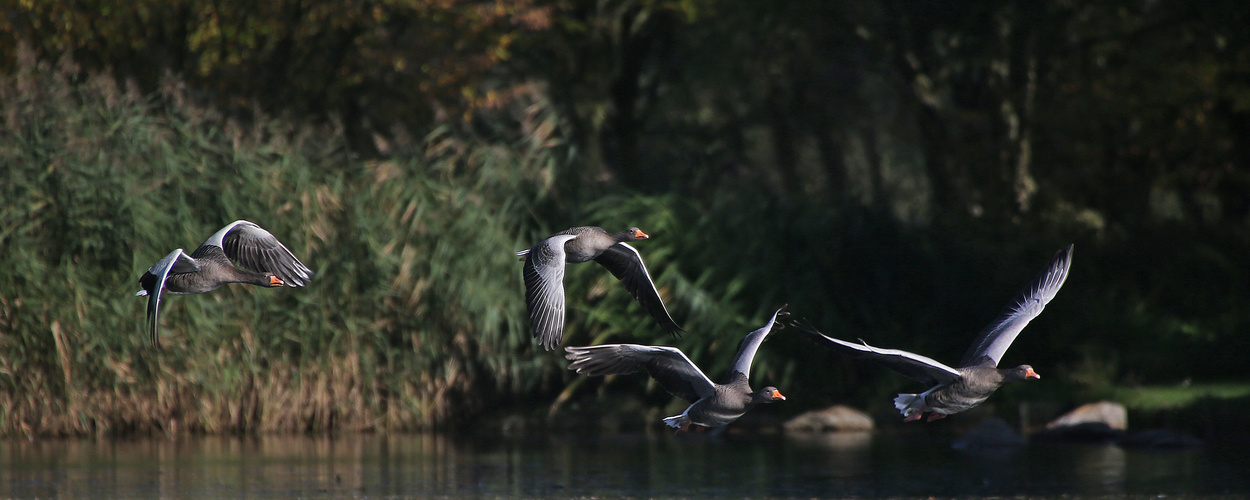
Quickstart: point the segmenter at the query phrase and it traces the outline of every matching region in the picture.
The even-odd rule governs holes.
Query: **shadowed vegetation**
[[[301,3],[182,2],[21,2],[1,23],[0,65],[0,430],[8,434],[395,429],[467,425],[490,410],[642,392],[649,407],[673,404],[647,377],[576,378],[558,353],[534,349],[515,251],[568,226],[641,227],[653,237],[637,244],[677,322],[690,333],[676,340],[662,333],[608,272],[592,264],[569,268],[566,344],[632,342],[677,345],[710,374],[722,374],[739,340],[782,303],[829,335],[902,348],[950,362],[1058,248],[1076,243],[1070,280],[1003,359],[1034,365],[1045,381],[995,395],[1001,409],[1023,398],[1069,401],[1122,396],[1121,387],[1241,383],[1247,337],[1250,160],[1249,10],[1234,2],[878,2],[550,2],[542,0]],[[264,290],[235,284],[202,296],[169,297],[162,312],[166,350],[146,346],[136,278],[173,247],[193,248],[226,222],[242,218],[262,224],[317,273],[309,288]],[[792,412],[842,401],[890,411],[888,395],[915,388],[892,373],[827,354],[784,332],[763,345],[751,379],[778,386],[791,399],[764,412]]]
[[[524,394],[552,384],[551,360],[532,356],[521,302],[498,299],[520,293],[513,249],[523,247],[532,202],[541,198],[558,167],[559,138],[532,136],[524,144],[490,144],[449,133],[434,134],[407,154],[380,161],[355,161],[344,148],[341,132],[330,128],[296,129],[288,121],[257,115],[245,126],[191,104],[174,81],[156,99],[119,86],[110,77],[87,75],[67,63],[58,68],[26,58],[19,73],[3,81],[3,211],[0,242],[7,264],[0,276],[0,378],[4,431],[63,434],[159,430],[283,430],[409,428],[443,422],[452,411],[477,408],[493,398]],[[264,290],[235,285],[201,296],[170,297],[165,303],[165,351],[152,350],[139,330],[144,301],[133,297],[139,274],[173,247],[193,248],[222,223],[237,218],[253,219],[274,233],[318,272],[309,288]],[[537,127],[550,115],[523,115]]]

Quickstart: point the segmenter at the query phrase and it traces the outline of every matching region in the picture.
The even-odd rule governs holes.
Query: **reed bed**
[[[35,60],[25,51],[13,76],[0,80],[4,126],[0,133],[0,250],[6,257],[0,273],[0,433],[8,435],[73,435],[133,433],[312,431],[429,428],[452,423],[452,415],[469,415],[493,401],[550,391],[564,376],[555,357],[532,354],[515,250],[526,247],[537,233],[531,207],[550,192],[562,145],[537,101],[516,115],[532,131],[516,143],[493,143],[444,129],[421,142],[394,144],[398,152],[383,159],[358,160],[346,150],[342,132],[331,125],[313,126],[252,111],[229,115],[197,106],[189,91],[172,79],[155,95],[146,95],[109,76],[85,73],[67,60],[56,64]],[[164,350],[149,346],[141,324],[146,300],[134,297],[139,274],[175,246],[191,250],[224,223],[241,218],[255,221],[278,236],[317,273],[310,287],[266,290],[233,285],[199,296],[168,297],[162,308]]]
[[[608,273],[592,265],[574,266],[567,277],[570,308],[566,344],[618,341],[679,344],[694,355],[727,359],[752,322],[776,306],[775,293],[743,293],[750,282],[763,283],[764,270],[706,267],[676,249],[697,246],[711,220],[696,203],[673,196],[618,193],[599,180],[584,185],[566,173],[574,156],[563,136],[565,126],[538,89],[521,87],[511,105],[489,111],[511,131],[488,138],[449,126],[412,141],[401,130],[386,139],[384,157],[354,157],[340,127],[266,115],[252,107],[227,113],[197,104],[193,92],[173,78],[148,95],[108,75],[84,72],[67,59],[51,64],[22,51],[16,72],[0,81],[4,126],[0,133],[0,252],[7,257],[0,269],[0,434],[14,436],[413,430],[463,426],[489,409],[551,401],[563,387],[574,392],[586,379],[570,375],[560,354],[536,348],[530,334],[516,251],[571,225],[594,223],[614,230],[638,224],[656,237],[639,245],[670,308],[692,334],[676,340],[658,330]],[[235,219],[250,219],[272,232],[317,273],[309,287],[269,289],[232,285],[203,295],[167,297],[162,306],[162,350],[149,346],[143,323],[146,300],[134,297],[139,275],[172,248],[192,249],[220,226]]]
[[[13,436],[414,430],[463,426],[504,407],[561,409],[567,401],[628,393],[653,408],[673,402],[649,377],[578,378],[566,370],[562,353],[541,351],[531,339],[516,251],[571,225],[640,226],[654,237],[637,245],[674,317],[689,333],[676,339],[661,332],[607,271],[590,264],[569,267],[566,345],[624,342],[677,345],[714,378],[725,370],[742,336],[783,303],[831,334],[953,358],[1060,243],[1078,242],[1072,280],[1032,327],[1049,335],[1022,335],[1017,348],[1036,366],[1056,366],[1065,374],[1036,389],[1064,402],[1102,393],[1142,372],[1157,379],[1161,353],[1190,349],[1196,354],[1166,361],[1173,370],[1212,380],[1239,364],[1246,315],[1241,307],[1246,272],[1231,259],[1246,246],[1244,230],[1222,238],[1153,225],[1132,233],[1091,231],[1060,210],[1040,210],[1007,226],[973,223],[914,226],[880,210],[802,192],[777,194],[747,173],[692,192],[637,193],[624,191],[611,178],[579,171],[567,124],[537,85],[519,85],[511,102],[483,111],[489,131],[447,125],[415,139],[400,129],[376,140],[381,156],[358,158],[338,125],[269,115],[246,103],[228,112],[199,105],[196,92],[171,77],[155,93],[75,66],[71,60],[40,61],[21,49],[14,71],[0,80],[0,380],[0,435]],[[270,289],[231,285],[205,295],[169,297],[162,308],[164,350],[148,345],[136,278],[172,248],[192,249],[223,224],[248,218],[271,231],[317,273],[309,287]],[[770,340],[757,358],[751,378],[782,387],[793,401],[758,412],[791,412],[842,401],[876,404],[900,387],[894,376],[813,350],[798,336],[782,334]],[[995,396],[1004,408],[1034,394]],[[1161,270],[1155,262],[1177,260],[1194,264]],[[1224,294],[1197,293],[1224,282]]]

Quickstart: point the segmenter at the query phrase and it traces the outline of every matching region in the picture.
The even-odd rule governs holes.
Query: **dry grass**
[[[54,66],[22,52],[17,72],[0,81],[0,108],[6,111],[0,137],[0,251],[7,259],[0,273],[0,435],[81,435],[202,432],[297,432],[425,428],[447,424],[451,415],[484,407],[495,397],[513,398],[552,388],[560,366],[533,358],[512,250],[527,246],[532,218],[525,206],[541,198],[559,164],[549,158],[560,145],[553,125],[527,125],[546,135],[511,149],[443,129],[425,144],[397,144],[394,149],[415,152],[378,161],[356,161],[345,149],[341,131],[332,126],[300,126],[256,112],[240,118],[197,107],[179,82],[169,81],[158,97],[144,97],[106,76],[85,74],[68,61]],[[254,220],[277,235],[318,274],[309,288],[264,290],[234,284],[205,295],[167,298],[162,307],[166,349],[152,350],[142,333],[144,300],[133,297],[138,275],[172,247],[191,248],[223,223],[239,218]],[[552,120],[552,116],[529,113],[525,119]]]

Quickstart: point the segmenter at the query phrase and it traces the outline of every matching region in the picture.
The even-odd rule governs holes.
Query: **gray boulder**
[[[859,431],[871,431],[874,427],[873,419],[864,412],[842,405],[836,405],[825,409],[806,412],[791,419],[784,424],[784,431],[789,432],[836,432]]]
[[[1106,401],[1083,405],[1059,417],[1046,425],[1044,429],[1032,435],[1031,439],[1035,441],[1052,441],[1106,443],[1114,442],[1123,437],[1127,428],[1127,410],[1122,404]]]
[[[1076,426],[1081,424],[1094,423],[1104,424],[1111,429],[1122,431],[1127,430],[1127,411],[1125,407],[1118,403],[1107,401],[1101,401],[1083,405],[1059,417],[1055,420],[1047,424],[1046,428],[1051,429]]]

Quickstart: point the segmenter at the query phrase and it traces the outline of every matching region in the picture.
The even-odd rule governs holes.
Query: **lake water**
[[[927,431],[904,431],[869,434],[838,434],[797,437],[778,435],[713,437],[708,435],[552,433],[526,437],[481,439],[406,434],[323,437],[202,437],[132,440],[52,440],[0,442],[0,497],[81,498],[209,498],[378,497],[577,498],[671,497],[806,498],[818,497],[897,498],[1020,496],[1051,498],[1123,496],[1201,498],[1250,496],[1250,458],[1243,443],[1210,443],[1200,448],[1174,452],[1131,451],[1111,445],[1036,445],[985,452],[953,450],[950,438]]]

